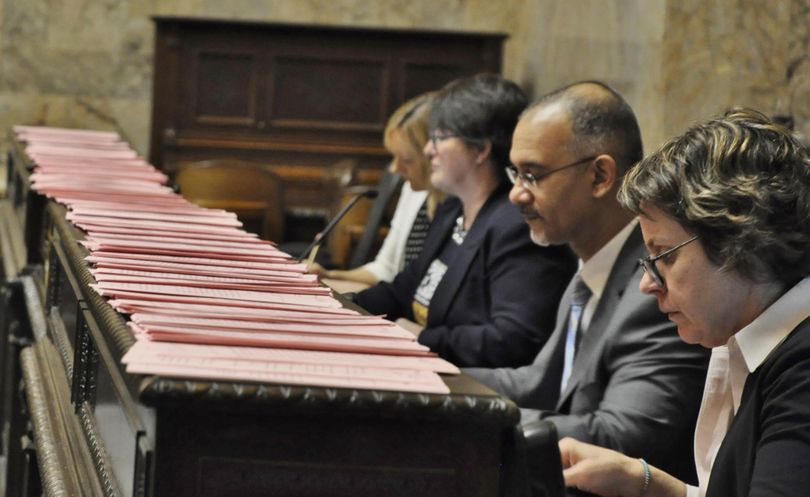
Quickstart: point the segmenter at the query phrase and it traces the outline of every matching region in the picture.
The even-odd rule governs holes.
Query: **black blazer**
[[[749,375],[745,384],[739,409],[719,449],[711,471],[706,497],[807,497],[810,493],[810,317],[799,325],[757,370]]]
[[[418,340],[444,358],[460,366],[517,366],[531,362],[553,330],[559,300],[576,268],[576,258],[567,247],[539,247],[531,241],[528,229],[517,207],[508,201],[508,185],[503,185],[492,193],[480,211],[434,294],[430,304],[427,325]],[[416,289],[431,263],[439,254],[451,235],[456,219],[462,212],[461,202],[456,198],[449,198],[438,209],[428,232],[421,256],[403,269],[391,283],[380,283],[357,295],[356,302],[371,313],[385,314],[391,321],[403,317],[413,320],[412,302]]]

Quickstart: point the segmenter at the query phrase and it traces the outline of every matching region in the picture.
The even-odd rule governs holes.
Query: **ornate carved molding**
[[[66,221],[64,208],[52,203],[49,207],[50,216],[54,221],[55,228],[59,233],[61,240],[66,242],[61,244],[68,260],[69,270],[73,272],[79,281],[82,293],[89,309],[99,324],[104,333],[110,338],[114,354],[119,360],[135,342],[134,336],[126,326],[124,319],[113,308],[107,304],[106,300],[93,290],[90,285],[97,284],[90,272],[84,259],[88,254],[81,246],[74,242],[80,238],[77,230]]]
[[[82,429],[86,438],[95,469],[103,487],[105,497],[118,497],[121,495],[118,483],[114,475],[108,454],[101,438],[96,428],[95,418],[85,402],[78,407],[77,412]]]
[[[99,359],[98,352],[93,342],[88,325],[84,319],[80,316],[80,325],[77,331],[76,344],[77,371],[75,376],[73,376],[75,395],[75,401],[77,405],[88,403],[95,406],[96,379]]]
[[[519,413],[515,403],[496,395],[487,396],[468,394],[441,395],[310,387],[295,387],[263,384],[187,381],[147,376],[141,383],[140,398],[144,404],[155,406],[184,402],[234,407],[233,400],[248,408],[260,404],[270,409],[283,406],[286,412],[299,412],[311,415],[324,411],[350,413],[354,415],[364,415],[397,418],[447,418],[457,422],[462,421],[507,427],[515,426],[519,419]]]

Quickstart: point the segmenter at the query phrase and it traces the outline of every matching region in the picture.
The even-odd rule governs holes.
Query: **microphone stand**
[[[311,265],[315,258],[322,242],[354,205],[362,198],[367,198],[372,199],[376,198],[378,194],[377,190],[370,189],[356,195],[333,217],[322,231],[302,253],[297,257],[300,262],[309,255],[307,262],[308,267]]]

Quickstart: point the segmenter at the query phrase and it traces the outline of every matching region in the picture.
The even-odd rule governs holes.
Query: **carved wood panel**
[[[357,162],[357,182],[375,185],[390,158],[382,145],[382,134],[387,117],[405,100],[423,92],[437,89],[453,79],[484,71],[500,72],[504,34],[382,29],[219,21],[157,16],[152,126],[150,160],[172,175],[189,162],[221,158],[236,158],[265,164],[285,180],[285,205],[298,212],[327,212],[333,195],[325,195],[331,165],[348,158]]]

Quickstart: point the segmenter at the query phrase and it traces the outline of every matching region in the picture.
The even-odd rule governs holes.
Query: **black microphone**
[[[337,213],[335,217],[331,219],[324,229],[320,232],[320,236],[316,237],[310,245],[299,255],[298,260],[300,261],[305,259],[315,247],[325,240],[328,235],[352,207],[362,198],[375,199],[378,195],[378,191],[374,189],[369,189],[356,195]]]

